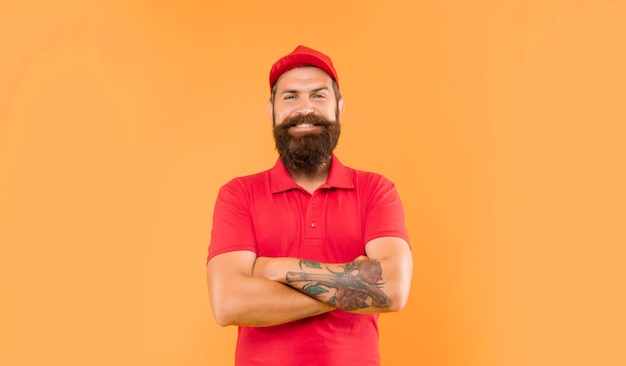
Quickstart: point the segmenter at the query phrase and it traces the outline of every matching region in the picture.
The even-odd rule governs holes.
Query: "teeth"
[[[312,127],[315,125],[311,124],[300,124],[295,127],[303,127],[305,128]]]

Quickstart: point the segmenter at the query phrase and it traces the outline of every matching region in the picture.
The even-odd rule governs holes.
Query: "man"
[[[293,52],[277,61],[270,71],[271,96],[268,108],[280,157],[272,169],[253,175],[234,179],[221,188],[216,203],[207,267],[209,290],[214,315],[218,325],[239,325],[235,365],[343,365],[379,365],[377,320],[379,313],[402,310],[406,302],[411,282],[412,261],[401,203],[393,184],[380,175],[344,167],[333,153],[340,133],[340,120],[344,109],[337,74],[329,56],[300,45]]]

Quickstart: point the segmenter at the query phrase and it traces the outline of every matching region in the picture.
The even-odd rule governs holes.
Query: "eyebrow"
[[[287,94],[296,94],[302,91],[298,90],[292,89],[290,90],[285,90],[280,93],[280,95]],[[327,86],[323,86],[323,87],[316,88],[310,91],[310,93],[315,93],[319,92],[323,90],[330,90]]]

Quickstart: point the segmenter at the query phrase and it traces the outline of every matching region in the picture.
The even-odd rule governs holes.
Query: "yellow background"
[[[236,329],[217,327],[210,314],[204,267],[214,200],[219,187],[231,178],[269,168],[277,159],[265,106],[269,94],[267,80],[270,64],[302,43],[331,55],[339,74],[346,105],[338,156],[348,166],[380,172],[395,182],[404,202],[415,263],[412,296],[404,312],[381,316],[381,349],[383,365],[519,366],[526,365],[626,365],[625,263],[626,255],[626,143],[626,1],[525,0],[323,1],[312,2],[262,1],[35,1],[1,0],[0,13],[0,365],[232,365]]]

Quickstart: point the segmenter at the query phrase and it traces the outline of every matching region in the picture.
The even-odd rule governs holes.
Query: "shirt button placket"
[[[318,211],[319,204],[316,202],[318,198],[316,193],[311,200],[308,212],[309,216],[307,218],[309,228],[307,228],[309,233],[308,237],[313,238],[319,238],[321,237],[319,216],[320,214]]]

